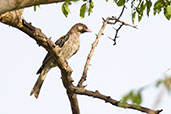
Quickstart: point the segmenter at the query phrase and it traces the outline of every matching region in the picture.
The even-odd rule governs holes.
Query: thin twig
[[[112,45],[116,45],[116,40],[119,36],[118,35],[119,30],[121,29],[124,24],[122,24],[117,28],[119,29],[116,29],[115,37],[113,38],[114,44]]]
[[[137,28],[137,26],[131,25],[125,22],[120,20],[120,19],[123,14],[124,10],[126,7],[127,6],[123,6],[123,7],[120,14],[117,18],[113,16],[108,19],[110,20],[106,23],[114,25],[118,22],[122,24],[116,29],[114,30],[116,30],[115,35],[113,39],[109,37],[109,39],[113,40],[114,42],[113,46],[114,45],[116,45],[116,40],[119,36],[118,37],[119,30],[124,26],[122,25],[129,26],[135,28]],[[113,21],[115,22],[112,22]]]
[[[126,8],[125,4],[122,9],[120,14],[117,19],[119,20],[121,17],[123,13],[125,8]],[[116,19],[116,21],[117,21],[117,20]]]
[[[129,26],[137,29],[137,26],[136,25],[132,25],[120,20],[117,18],[113,16],[109,19],[112,20],[114,20],[123,24],[126,26]],[[115,24],[115,22],[108,21],[108,24]]]

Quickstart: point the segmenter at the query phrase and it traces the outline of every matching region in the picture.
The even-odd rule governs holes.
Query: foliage
[[[83,4],[80,9],[80,17],[82,18],[86,17],[85,16],[86,11],[88,11],[88,15],[91,15],[89,14],[93,12],[94,4],[92,0],[84,0],[82,1],[87,2]]]
[[[132,15],[132,22],[134,23],[137,16],[139,22],[141,21],[143,16],[144,16],[144,12],[147,12],[145,13],[149,18],[150,12],[153,6],[153,14],[155,15],[160,13],[163,12],[163,13],[168,20],[170,20],[171,16],[171,0],[158,0],[155,2],[150,1],[152,0],[113,0],[114,3],[119,7],[128,5],[129,7],[129,3],[131,5]],[[93,12],[94,4],[92,0],[67,0],[62,4],[62,8],[61,8],[64,15],[67,17],[70,12],[69,5],[71,5],[73,2],[82,1],[83,3],[80,8],[80,17],[83,18],[85,17],[86,12],[88,12],[88,16]],[[34,11],[36,11],[36,8],[41,6],[38,5],[36,6],[34,6]],[[107,2],[109,2],[109,0],[104,0]]]
[[[171,16],[171,1],[169,0],[158,0],[155,2],[153,4],[151,0],[131,0],[133,1],[127,0],[114,0],[114,1],[117,5],[117,6],[121,7],[120,6],[128,5],[125,3],[131,2],[132,16],[132,22],[134,23],[136,16],[137,15],[139,23],[141,21],[144,14],[145,9],[146,10],[146,14],[149,18],[150,11],[152,6],[153,6],[154,15],[156,15],[157,12],[159,14],[162,10],[164,14],[167,19],[170,20]],[[110,0],[106,0],[107,3]]]
[[[62,10],[63,14],[67,17],[70,12],[70,8],[69,10],[68,5],[72,4],[70,2],[66,2],[62,4]]]
[[[91,15],[89,14],[93,12],[94,4],[92,0],[83,0],[84,3],[83,4],[80,9],[80,17],[83,18],[85,17],[85,13],[88,12],[88,15]],[[65,0],[67,1],[63,3],[62,6],[62,10],[63,14],[67,17],[70,12],[70,10],[68,6],[72,4],[72,2],[76,2],[80,0]]]
[[[124,103],[131,101],[129,102],[132,102],[134,104],[140,105],[142,101],[142,99],[141,90],[135,91],[136,90],[131,90],[131,91],[122,97],[121,102],[121,106],[123,102]]]
[[[37,9],[38,6],[40,9],[40,5],[36,5],[35,7],[34,5],[34,11],[38,10]]]
[[[133,0],[131,3],[132,15],[132,22],[134,23],[136,15],[138,16],[138,21],[140,22],[143,16],[145,10],[146,8],[146,15],[149,16],[150,11],[152,4],[151,0],[139,0],[137,4],[137,1]]]

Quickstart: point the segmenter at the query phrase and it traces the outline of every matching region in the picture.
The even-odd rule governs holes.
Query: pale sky
[[[162,87],[156,89],[154,85],[156,80],[162,79],[165,71],[171,67],[171,55],[170,51],[171,47],[170,29],[171,23],[161,14],[154,17],[152,13],[149,19],[145,15],[140,23],[137,22],[134,24],[138,25],[138,29],[134,29],[130,27],[123,27],[119,34],[120,37],[117,40],[117,45],[113,47],[113,43],[107,36],[114,37],[115,32],[112,26],[108,25],[96,49],[89,68],[87,81],[83,84],[87,84],[87,89],[92,90],[98,90],[103,94],[108,95],[119,101],[121,97],[132,89],[137,89],[149,84],[153,84],[143,92],[143,101],[142,105],[148,107],[152,107],[153,104]],[[1,78],[0,83],[0,88],[1,92],[0,97],[0,114],[71,114],[70,104],[60,78],[60,71],[57,67],[52,69],[48,74],[45,82],[42,88],[38,99],[36,99],[32,96],[29,95],[32,88],[38,76],[36,72],[39,68],[47,52],[42,47],[38,47],[35,41],[25,34],[14,28],[0,23],[0,29],[1,41],[0,50],[1,54],[0,59]],[[61,12],[61,4],[57,4],[43,5],[34,12],[32,7],[25,9],[22,17],[26,20],[42,30],[48,37],[52,37],[53,42],[54,41],[64,34],[76,23],[81,22],[87,25],[93,32],[81,35],[81,46],[79,52],[67,61],[74,71],[73,73],[74,83],[76,84],[81,77],[84,65],[92,43],[95,39],[95,35],[99,30],[102,24],[102,17],[117,16],[121,9],[117,8],[113,2],[105,3],[105,0],[98,1],[94,0],[95,5],[94,12],[89,16],[83,19],[79,18],[79,9],[82,2],[74,3],[71,7],[71,15],[70,13],[67,19]],[[143,113],[135,110],[119,108],[112,105],[101,100],[85,96],[78,96],[81,114],[90,114],[94,113],[103,114],[143,114]],[[171,107],[171,96],[167,93],[165,93],[161,102],[157,109],[161,109],[165,110],[160,114],[170,114],[171,112],[170,105]],[[131,13],[128,8],[121,20],[131,24]]]

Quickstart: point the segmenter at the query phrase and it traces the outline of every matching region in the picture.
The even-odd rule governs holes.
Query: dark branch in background
[[[134,28],[138,29],[137,28],[137,26],[131,25],[123,21],[119,20],[119,19],[112,16],[109,20],[111,21],[108,21],[108,24],[114,24],[112,25],[116,24],[117,21],[118,22],[122,24],[116,29],[114,30],[116,30],[115,35],[113,39],[111,37],[110,39],[114,41],[114,44],[112,45],[116,45],[116,40],[119,36],[118,37],[119,30],[124,26],[122,25],[128,26]],[[115,22],[111,22],[113,20],[115,20]]]
[[[106,96],[97,91],[93,92],[94,91],[87,90],[84,88],[83,88],[82,84],[85,80],[87,76],[87,74],[86,74],[84,79],[83,77],[83,81],[80,81],[80,86],[79,83],[77,87],[72,84],[73,80],[71,76],[72,72],[72,70],[65,60],[59,56],[58,55],[58,47],[48,38],[41,32],[41,30],[33,26],[29,23],[28,23],[24,20],[20,19],[19,24],[15,24],[14,28],[15,27],[22,31],[34,39],[37,43],[38,44],[43,47],[51,54],[52,54],[55,60],[58,64],[58,68],[59,67],[61,71],[63,84],[67,91],[67,94],[70,100],[72,111],[73,114],[80,114],[77,99],[76,94],[89,96],[103,100],[106,102],[108,102],[115,106],[119,107],[132,109],[147,113],[152,114],[158,114],[163,110],[154,110],[144,107],[137,105],[125,103],[121,105],[120,104],[121,102],[113,99],[109,96]],[[101,35],[102,35],[106,25],[108,24],[109,18],[105,19],[107,20],[104,20],[103,24],[98,34],[97,35],[95,42],[93,44],[92,48],[88,57],[89,60],[87,61],[90,61],[91,57],[93,54],[94,50],[97,45],[99,39]],[[89,62],[86,62],[86,63],[88,66],[84,69],[88,70]],[[85,72],[87,73],[87,71]]]
[[[125,4],[122,9],[120,14],[117,19],[119,20],[123,14],[124,11],[126,7]],[[118,20],[115,20],[115,24],[117,21]]]
[[[127,6],[123,6],[123,7],[120,14],[117,18],[113,16],[111,17],[109,17],[109,19],[107,23],[108,24],[114,25],[118,22],[122,24],[116,29],[115,28],[116,31],[114,37],[114,38],[109,37],[109,39],[110,39],[114,42],[113,45],[116,45],[116,39],[119,38],[118,34],[120,29],[124,26],[122,25],[129,26],[135,28],[137,28],[137,26],[134,26],[129,24],[125,22],[120,20],[120,19],[123,14],[124,10],[126,7]],[[113,23],[113,21],[114,21],[114,22]]]
[[[113,39],[109,37],[109,39],[113,40],[114,44],[113,42],[113,45],[116,45],[116,39],[119,38],[118,33],[121,28],[124,24],[121,24],[116,30],[115,28],[116,32],[115,35]]]

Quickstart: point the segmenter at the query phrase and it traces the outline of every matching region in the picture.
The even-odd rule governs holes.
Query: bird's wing
[[[58,40],[54,43],[61,48],[68,39],[69,37],[66,36],[68,35],[64,35],[58,39]],[[50,60],[50,53],[47,53],[47,54],[44,59],[43,62],[43,64],[46,63],[46,60],[47,62],[49,58]]]
[[[69,38],[66,34],[64,35],[58,39],[55,43],[55,44],[61,48]],[[45,63],[46,65],[46,62],[50,59],[51,59],[50,53],[47,53],[47,54],[44,59],[42,63],[42,65],[37,72],[37,74],[41,73],[42,70],[44,66]]]
[[[58,39],[55,43],[57,45],[61,48],[69,38],[69,36],[65,34],[66,35],[64,35]]]

